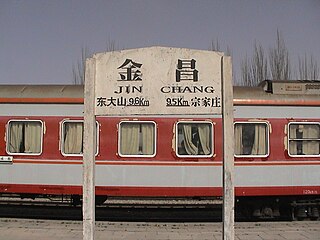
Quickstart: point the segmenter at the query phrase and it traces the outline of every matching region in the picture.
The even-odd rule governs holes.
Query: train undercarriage
[[[311,220],[320,220],[320,198],[316,195],[311,196],[282,196],[236,197],[235,202],[235,216],[236,220],[245,221],[290,220],[294,221]],[[223,201],[221,197],[208,197],[176,198],[172,197],[168,198],[148,197],[109,197],[105,195],[97,195],[95,199],[96,206],[107,206],[118,207],[129,206],[141,208],[183,208],[187,209],[194,208],[207,208],[209,212],[213,208],[222,208]],[[2,204],[12,204],[16,203],[22,205],[60,205],[77,207],[81,207],[82,203],[82,195],[53,195],[27,194],[23,194],[0,194],[0,200]]]

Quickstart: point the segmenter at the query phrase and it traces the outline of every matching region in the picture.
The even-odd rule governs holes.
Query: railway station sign
[[[182,116],[193,115],[205,115],[209,117],[215,115],[221,115],[223,132],[223,240],[234,240],[234,216],[233,155],[234,151],[233,114],[232,69],[231,58],[219,52],[194,50],[190,49],[158,47],[144,48],[95,54],[92,58],[86,60],[84,100],[83,188],[83,240],[94,240],[95,204],[95,136],[96,116],[125,116],[170,115]]]
[[[221,114],[222,110],[221,83],[222,73],[221,60],[224,53],[209,51],[203,51],[179,48],[154,47],[129,50],[101,53],[94,55],[95,63],[95,115],[153,115],[158,114],[164,115],[195,114]]]

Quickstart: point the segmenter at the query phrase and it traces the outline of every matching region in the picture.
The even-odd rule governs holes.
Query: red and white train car
[[[320,197],[320,82],[289,82],[265,81],[258,88],[234,87],[235,171],[235,192],[239,211],[258,217],[279,216],[279,212],[292,207],[299,218],[307,217],[318,218]],[[178,197],[218,197],[222,195],[222,118],[187,114],[183,116],[145,116],[97,117],[96,128],[96,194],[100,196]],[[75,199],[82,194],[83,87],[75,85],[63,86],[32,86],[2,85],[0,89],[0,194],[18,194],[31,196],[46,195],[70,195]]]

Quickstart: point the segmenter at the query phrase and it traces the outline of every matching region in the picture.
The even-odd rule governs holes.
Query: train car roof
[[[65,102],[70,103],[83,103],[83,94],[84,90],[83,85],[0,85],[0,102],[2,103],[6,102],[12,103],[16,102],[23,103],[23,102],[28,103],[35,103],[39,102],[46,103],[61,103]]]
[[[234,104],[237,105],[305,105],[320,106],[320,81],[298,81],[294,80],[288,81],[275,81],[267,80],[262,82],[256,87],[248,87],[234,86]]]
[[[5,98],[10,98],[14,96],[23,98],[28,97],[42,98],[45,97],[65,97],[63,98],[71,97],[69,98],[78,97],[83,97],[83,86],[81,85],[0,85],[0,97]]]
[[[234,105],[292,105],[315,105],[320,106],[320,81],[271,81],[267,80],[262,82],[258,87],[252,87],[234,86]],[[84,90],[83,85],[0,85],[0,103],[51,103],[83,103],[83,98]]]

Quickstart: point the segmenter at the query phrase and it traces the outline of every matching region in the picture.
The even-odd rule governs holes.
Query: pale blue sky
[[[86,46],[93,52],[105,51],[108,41],[113,41],[121,48],[134,48],[152,46],[163,46],[189,48],[206,50],[210,47],[211,41],[219,39],[222,50],[226,50],[228,45],[232,52],[235,78],[239,78],[241,60],[247,54],[251,56],[255,41],[259,42],[267,49],[275,44],[277,28],[281,31],[288,47],[293,63],[297,61],[299,55],[312,54],[320,66],[320,0],[285,0],[279,1],[271,0],[267,1],[263,0],[169,0],[73,0],[0,0],[0,84],[72,84],[72,68],[81,57],[81,49]]]

